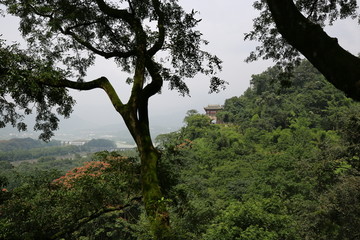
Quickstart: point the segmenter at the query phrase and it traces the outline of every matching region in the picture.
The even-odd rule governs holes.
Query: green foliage
[[[46,156],[62,156],[72,154],[79,152],[81,152],[81,149],[77,146],[55,146],[53,147],[39,148],[35,148],[28,150],[18,150],[7,152],[0,152],[0,160],[11,161],[17,161],[24,160],[35,159]]]
[[[34,140],[30,138],[24,139],[13,139],[5,141],[0,141],[0,161],[11,161],[32,160],[42,158],[41,161],[46,161],[47,157],[64,156],[85,152],[92,152],[104,150],[109,150],[116,149],[116,145],[113,141],[104,139],[93,139],[81,146],[69,145],[61,145],[61,141],[53,141],[46,143],[38,140]]]
[[[211,124],[208,117],[190,109],[184,121],[186,125],[177,132],[161,135],[156,139],[162,154],[158,167],[159,182],[165,196],[157,201],[169,209],[174,240],[203,239],[291,240],[310,239],[350,240],[359,237],[360,212],[359,207],[359,144],[358,137],[359,104],[348,99],[328,85],[320,75],[305,62],[294,70],[299,74],[290,87],[283,89],[273,77],[277,76],[277,68],[270,69],[264,73],[253,77],[253,85],[242,96],[229,99],[225,104],[225,115],[230,120],[225,124]],[[0,225],[4,231],[2,238],[17,236],[24,238],[38,237],[60,239],[153,239],[153,224],[147,219],[141,203],[140,166],[138,159],[120,157],[117,153],[100,152],[94,156],[93,161],[71,171],[61,177],[59,172],[47,172],[35,170],[30,163],[23,163],[14,168],[7,162],[1,162],[5,169],[0,172],[0,183],[9,190],[0,192],[2,215]],[[57,161],[49,158],[42,158],[37,164],[41,168]],[[13,172],[23,177],[21,181],[14,182]],[[32,169],[33,174],[25,175],[25,169]]]
[[[32,68],[25,64],[20,65],[25,73],[30,73],[24,77],[26,81],[29,76],[34,78],[35,91],[41,93],[41,86],[49,86],[55,97],[41,98],[39,105],[41,113],[37,115],[35,129],[44,130],[43,139],[48,140],[57,128],[58,117],[49,109],[60,102],[58,112],[67,117],[71,111],[72,103],[67,95],[66,87],[81,90],[90,90],[98,88],[105,91],[115,109],[122,117],[138,147],[142,165],[142,187],[145,206],[148,216],[152,219],[155,239],[163,239],[158,230],[169,229],[168,214],[163,204],[153,204],[163,197],[158,185],[157,164],[160,155],[154,147],[150,136],[148,104],[149,98],[160,92],[164,81],[168,81],[170,89],[176,89],[183,95],[189,94],[189,90],[185,82],[185,78],[191,78],[200,73],[210,76],[210,92],[216,92],[227,83],[216,76],[217,72],[221,70],[221,59],[203,50],[203,46],[207,44],[196,27],[200,20],[196,19],[196,11],[186,12],[175,0],[165,1],[156,0],[146,1],[119,1],[115,3],[102,0],[92,1],[35,1],[19,0],[13,1],[1,0],[0,4],[4,5],[9,13],[20,17],[20,30],[28,43],[29,53],[23,53],[19,56],[26,58],[30,55],[36,67]],[[96,56],[112,60],[124,71],[134,75],[122,81],[132,85],[131,94],[127,103],[123,102],[108,79],[104,76],[84,82],[88,67],[94,65]],[[6,119],[0,125],[11,123],[14,127],[21,116],[15,113],[16,105],[24,102],[18,101],[13,105],[5,101],[0,107],[6,110],[0,113]],[[28,100],[32,92],[21,92],[26,103],[22,105],[28,115],[32,111],[28,106],[29,102],[38,102]],[[20,87],[12,89],[6,89],[4,94],[19,94]],[[15,76],[4,71],[4,76],[17,83]],[[42,70],[39,75],[31,75],[39,69]],[[21,121],[18,129],[26,129]],[[154,57],[158,52],[162,52],[160,57]],[[62,66],[62,70],[53,67]]]
[[[233,239],[255,240],[260,239],[272,240],[279,239],[301,239],[296,236],[296,226],[290,216],[282,213],[282,205],[279,199],[262,199],[260,200],[251,200],[244,202],[246,203],[236,202],[230,203],[228,207],[220,213],[220,214],[215,220],[216,223],[211,225],[208,230],[203,239],[211,240],[220,239],[222,240]]]
[[[356,239],[359,235],[359,231],[357,227],[360,223],[360,210],[359,206],[360,180],[358,176],[342,177],[338,183],[320,198],[319,204],[315,210],[320,213],[320,217],[313,222],[311,230],[315,233],[316,229],[320,230],[323,237],[323,239]],[[313,220],[313,216],[309,216],[309,221]]]
[[[1,238],[10,239],[79,239],[84,237],[94,239],[136,239],[135,232],[142,232],[137,225],[142,211],[140,203],[141,195],[141,189],[139,181],[139,162],[135,159],[125,158],[116,153],[104,153],[95,154],[95,159],[69,172],[60,178],[58,173],[46,172],[39,172],[25,181],[18,187],[11,191],[11,197],[2,204],[2,217],[0,221],[1,230]]]
[[[45,147],[54,146],[59,146],[61,143],[58,141],[53,141],[46,143],[42,141],[36,140],[29,138],[17,138],[13,139],[0,141],[0,151],[8,152],[11,151],[21,150]]]
[[[352,102],[350,99],[346,98],[344,94],[335,88],[325,80],[323,76],[311,66],[309,62],[303,61],[298,67],[293,70],[293,77],[286,79],[291,84],[286,87],[282,86],[277,77],[282,71],[277,67],[272,67],[260,74],[252,76],[251,86],[242,96],[229,99],[225,101],[224,110],[220,116],[224,122],[240,124],[243,128],[254,127],[266,130],[273,130],[279,127],[285,128],[290,126],[292,118],[303,117],[307,118],[310,122],[310,127],[318,127],[328,130],[338,130],[342,120],[340,116],[346,111]]]
[[[45,131],[41,138],[48,140],[57,128],[58,117],[51,111],[52,107],[59,105],[58,112],[68,118],[73,102],[68,96],[66,88],[84,90],[101,89],[105,91],[115,109],[123,118],[138,147],[140,153],[142,168],[142,187],[145,206],[148,216],[152,219],[155,239],[163,239],[158,230],[162,228],[169,229],[168,213],[162,204],[153,204],[163,197],[158,185],[157,164],[160,155],[153,145],[150,136],[148,104],[149,98],[160,92],[164,81],[168,81],[170,89],[176,89],[183,95],[189,94],[189,90],[184,81],[200,73],[210,76],[210,92],[216,92],[227,83],[216,76],[217,72],[221,70],[221,59],[203,50],[203,46],[207,44],[196,27],[200,20],[196,19],[196,11],[186,13],[176,0],[164,1],[157,0],[108,2],[103,0],[89,1],[70,1],[55,0],[51,1],[1,0],[0,4],[4,5],[9,13],[20,18],[20,31],[27,41],[29,51],[15,55],[34,62],[34,67],[13,61],[25,74],[24,81],[17,81],[15,75],[6,71],[2,74],[9,82],[20,83],[20,87],[5,89],[4,94],[12,94],[19,95],[19,89],[23,90],[22,82],[29,82],[36,86],[33,91],[41,95],[43,85],[48,92],[54,94],[38,99],[31,99],[33,92],[21,91],[21,97],[14,97],[16,104],[11,104],[6,101],[0,107],[6,110],[0,113],[6,119],[0,125],[11,123],[14,127],[22,116],[15,113],[16,105],[25,108],[25,114],[32,112],[28,106],[29,102],[35,102],[39,108],[35,129]],[[110,81],[104,76],[92,80],[84,81],[88,67],[94,65],[96,56],[112,60],[124,71],[134,75],[122,81],[132,85],[131,93],[127,103],[123,102]],[[18,129],[26,129],[25,125],[21,121]],[[154,57],[158,52],[162,52],[160,57]],[[53,66],[62,66],[62,71]],[[14,55],[14,50],[8,50],[9,53]]]
[[[13,165],[8,161],[0,161],[0,169],[4,170],[8,170],[13,168]]]
[[[72,158],[59,158],[57,159],[53,157],[42,157],[36,160],[18,162],[0,161],[0,176],[7,178],[7,184],[6,188],[9,190],[16,188],[24,184],[31,178],[36,178],[39,172],[53,171],[52,172],[56,171],[59,176],[72,168],[77,167],[83,164],[83,162],[89,160],[89,157],[83,156],[75,156]]]
[[[212,75],[221,68],[221,60],[207,52],[200,50],[201,46],[208,43],[201,38],[201,33],[195,29],[199,21],[195,18],[196,12],[186,13],[176,1],[141,1],[121,2],[113,6],[101,1],[90,3],[86,1],[79,1],[74,3],[59,1],[44,2],[8,1],[1,1],[7,8],[10,13],[21,17],[20,30],[30,44],[30,48],[34,53],[53,62],[61,62],[81,80],[86,74],[87,68],[94,64],[95,54],[107,58],[114,58],[115,62],[126,72],[134,72],[135,62],[131,58],[137,56],[136,52],[140,42],[145,40],[141,37],[146,37],[147,52],[153,56],[159,50],[165,51],[170,58],[162,62],[161,74],[164,80],[169,82],[170,88],[178,90],[181,94],[188,94],[189,90],[185,83],[183,78],[190,78],[199,72]],[[226,82],[214,76],[211,82],[211,91],[216,91]],[[152,27],[153,22],[158,22],[162,25],[157,28]],[[78,54],[68,54],[73,50]]]
[[[86,147],[92,148],[106,148],[110,149],[112,148],[116,148],[116,143],[110,140],[104,139],[93,139],[83,145]]]
[[[229,99],[225,102],[225,111],[221,113],[226,124],[214,125],[205,121],[206,117],[190,110],[185,119],[186,126],[177,132],[161,136],[160,146],[165,152],[160,164],[161,171],[172,177],[170,182],[162,181],[162,186],[166,191],[167,198],[172,200],[173,223],[179,239],[345,239],[353,239],[359,232],[348,220],[357,223],[357,206],[358,144],[357,132],[358,104],[350,100],[326,82],[307,62],[303,62],[298,68],[294,69],[296,77],[292,78],[290,87],[283,88],[276,79],[279,69],[275,67],[253,77],[252,86],[242,96]]]
[[[211,125],[211,119],[204,115],[200,114],[195,110],[188,110],[186,118],[185,116],[184,121],[186,124],[186,130],[185,137],[190,139],[190,140],[201,137],[204,133],[203,129],[204,130]]]
[[[23,120],[26,115],[32,114],[35,109],[36,113],[36,123],[33,130],[43,131],[38,138],[48,141],[53,134],[52,132],[57,129],[59,120],[56,114],[68,117],[72,111],[72,108],[75,102],[68,94],[66,89],[55,88],[43,85],[37,82],[38,79],[46,76],[49,79],[61,79],[67,74],[56,69],[51,61],[41,60],[22,50],[19,50],[17,45],[7,46],[1,38],[0,40],[0,97],[0,128],[4,127],[8,124],[16,128],[20,131],[25,131],[27,127]],[[52,109],[57,110],[55,113]]]

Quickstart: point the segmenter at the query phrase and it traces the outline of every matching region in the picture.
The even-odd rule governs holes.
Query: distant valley
[[[63,141],[87,140],[96,139],[108,139],[117,142],[123,142],[127,144],[133,144],[134,142],[124,123],[119,122],[119,124],[111,123],[98,123],[85,120],[78,116],[74,115],[69,119],[62,119],[60,122],[60,127],[55,133],[53,139]],[[15,128],[8,126],[4,128],[0,129],[0,140],[3,140],[15,138],[29,138],[38,139],[39,133],[32,130],[34,124],[31,120],[27,122],[28,126],[28,131],[20,132]],[[170,127],[163,124],[151,126],[152,137],[155,138],[157,135],[170,132],[177,131],[180,127],[176,126]]]

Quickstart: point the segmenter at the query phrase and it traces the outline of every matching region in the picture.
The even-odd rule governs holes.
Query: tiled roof
[[[206,110],[222,110],[223,108],[223,106],[219,105],[207,105],[209,106],[203,108]]]

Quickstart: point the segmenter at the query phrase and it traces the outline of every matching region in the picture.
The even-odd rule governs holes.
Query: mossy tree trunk
[[[160,153],[153,145],[150,134],[149,129],[147,124],[143,124],[140,128],[136,128],[134,138],[137,144],[141,160],[141,178],[143,199],[147,216],[149,221],[150,221],[152,234],[153,234],[155,239],[169,239],[170,233],[169,214],[167,210],[162,192],[160,187],[158,178],[157,167],[158,161],[160,157]]]
[[[151,226],[151,229],[154,239],[170,239],[170,233],[171,235],[169,220],[169,214],[166,208],[164,198],[159,183],[157,168],[158,161],[161,155],[161,153],[154,146],[151,137],[149,125],[148,110],[148,98],[141,98],[138,107],[132,107],[128,106],[128,112],[122,115],[131,134],[137,145],[141,161],[141,179],[143,199],[147,216]]]

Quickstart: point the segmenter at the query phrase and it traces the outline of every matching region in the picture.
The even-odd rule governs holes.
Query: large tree
[[[325,24],[332,24],[335,20],[350,17],[354,19],[360,17],[358,10],[358,4],[356,0],[289,0],[262,0],[254,2],[254,7],[262,12],[260,16],[254,20],[254,29],[245,37],[258,40],[263,44],[257,48],[257,51],[252,53],[248,60],[253,60],[259,57],[270,58],[274,59],[287,66],[291,66],[287,63],[296,61],[299,57],[299,52],[309,60],[334,86],[343,91],[350,97],[360,101],[360,58],[351,54],[340,46],[337,39],[329,36],[324,30]]]
[[[47,139],[52,135],[52,131],[57,128],[58,119],[51,108],[58,105],[58,113],[68,116],[74,102],[64,89],[68,88],[81,90],[104,89],[115,109],[122,117],[138,147],[141,160],[141,178],[143,199],[146,211],[152,226],[152,231],[156,240],[165,238],[169,231],[169,218],[157,176],[157,163],[161,153],[153,146],[149,129],[148,101],[150,97],[160,92],[164,81],[168,81],[170,89],[177,89],[182,94],[188,94],[189,90],[183,79],[192,77],[199,72],[211,76],[210,91],[216,91],[225,83],[214,75],[221,67],[221,61],[216,57],[201,49],[202,45],[208,43],[202,39],[200,32],[195,29],[199,21],[195,17],[196,12],[186,13],[178,4],[176,0],[123,0],[117,2],[100,0],[93,1],[85,0],[74,0],[70,1],[56,0],[45,1],[33,0],[1,0],[9,13],[20,17],[20,31],[30,45],[26,52],[11,49],[1,46],[13,57],[26,59],[22,61],[5,61],[1,57],[1,109],[6,109],[1,114],[1,126],[8,122],[25,130],[25,125],[21,120],[22,116],[15,111],[17,105],[23,109],[25,114],[30,114],[34,102],[37,109],[37,128],[46,132],[40,137]],[[122,80],[132,85],[130,97],[127,102],[120,98],[108,78],[104,75],[92,80],[86,79],[87,68],[94,64],[96,56],[115,61],[122,70],[131,74],[131,78]]]

